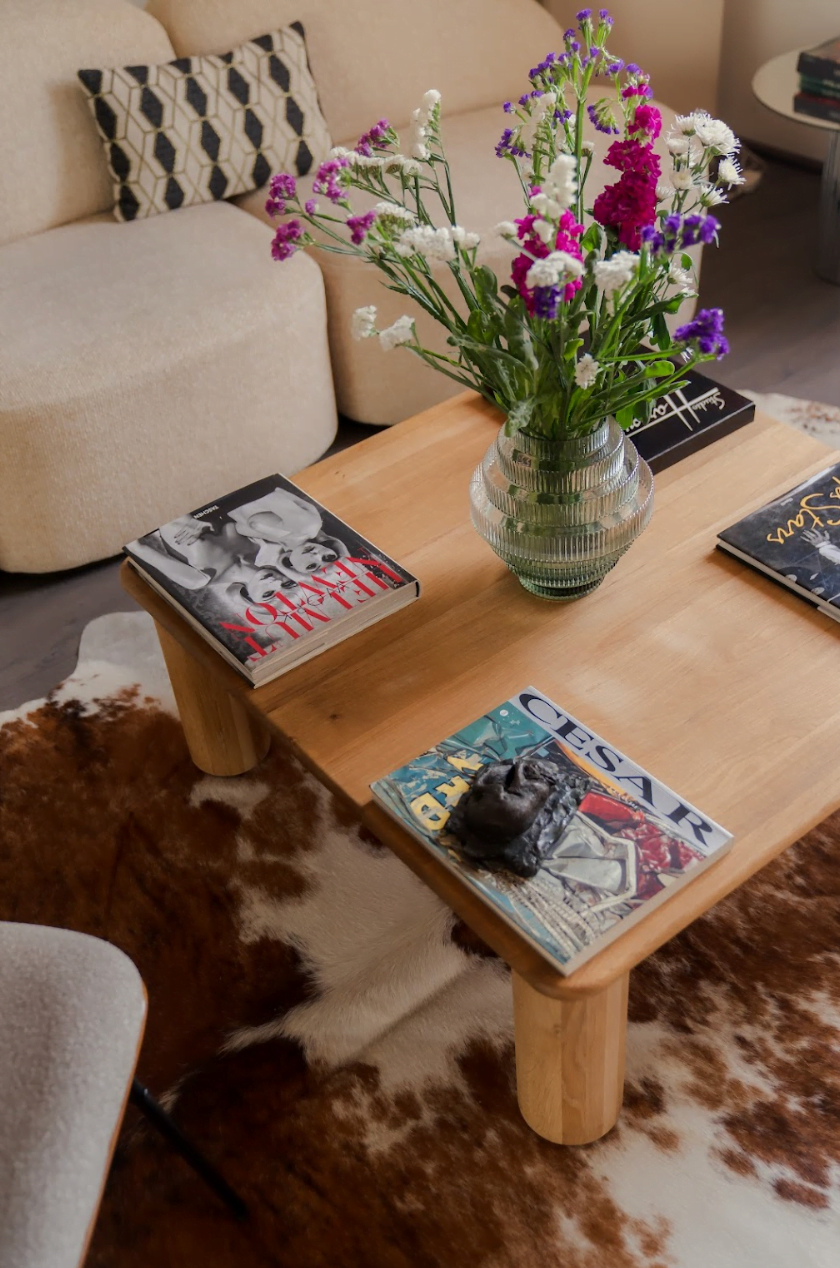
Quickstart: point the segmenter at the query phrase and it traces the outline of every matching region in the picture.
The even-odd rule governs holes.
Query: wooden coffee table
[[[595,593],[566,607],[528,595],[469,525],[468,477],[500,424],[497,414],[468,393],[315,465],[296,477],[300,485],[419,576],[424,590],[419,602],[255,691],[125,564],[122,583],[155,620],[193,759],[211,775],[237,775],[258,762],[275,734],[512,967],[518,1092],[523,1116],[539,1134],[557,1143],[578,1144],[596,1139],[614,1126],[622,1101],[628,982],[632,968],[738,886],[840,805],[840,626],[791,593],[713,547],[716,531],[829,463],[832,455],[820,442],[763,417],[656,476],[656,508],[651,525]],[[735,843],[729,854],[572,975],[557,973],[488,906],[373,803],[368,785],[531,682],[734,833]]]

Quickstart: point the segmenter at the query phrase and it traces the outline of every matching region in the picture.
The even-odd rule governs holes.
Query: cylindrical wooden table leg
[[[265,756],[270,743],[270,734],[253,715],[216,682],[213,676],[156,621],[157,631],[191,757],[198,768],[208,774],[218,776],[234,776],[249,770]]]
[[[515,972],[512,973],[513,987],[518,1104],[527,1123],[542,1137],[555,1143],[577,1145],[597,1140],[613,1127],[619,1115],[623,1094],[629,974],[624,974],[599,993],[572,1000],[556,999],[540,994]]]

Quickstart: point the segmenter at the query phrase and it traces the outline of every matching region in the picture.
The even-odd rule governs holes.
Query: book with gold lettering
[[[557,970],[569,974],[705,870],[729,849],[732,834],[537,689],[529,686],[370,786],[380,804],[445,866],[464,881]]]
[[[275,474],[225,495],[142,536],[124,548],[132,565],[225,660],[256,686],[262,685],[413,602],[419,595],[419,581],[375,545],[285,477]]]
[[[717,545],[813,603],[828,616],[840,621],[840,462],[796,486],[780,497],[759,508],[719,534]]]

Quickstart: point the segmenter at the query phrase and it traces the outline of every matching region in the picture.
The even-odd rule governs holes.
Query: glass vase
[[[530,593],[559,602],[579,598],[593,591],[649,522],[653,507],[653,483],[651,470],[615,420],[609,417],[591,434],[571,440],[551,440],[522,432],[506,435],[502,428],[473,475],[470,488],[472,521],[476,529]]]

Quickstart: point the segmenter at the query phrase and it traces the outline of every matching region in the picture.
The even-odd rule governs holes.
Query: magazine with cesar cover
[[[419,580],[286,478],[275,473],[181,516],[125,546],[130,562],[157,591],[177,608],[188,622],[255,686],[264,683],[407,605],[419,596]]]
[[[825,469],[742,519],[719,534],[717,545],[817,605],[820,611],[840,621],[840,463]]]
[[[731,845],[732,835],[535,688],[528,687],[370,787],[380,804],[442,862],[471,886],[555,968],[568,975],[723,855]],[[478,771],[500,771],[500,782],[481,790],[498,822],[511,816],[510,801],[523,805],[513,811],[516,832],[527,831],[521,820],[548,803],[527,796],[531,768],[545,763],[550,764],[550,780],[575,788],[575,808],[556,841],[549,846],[533,874],[521,875],[495,858],[479,862],[452,829],[458,806],[475,788]]]

